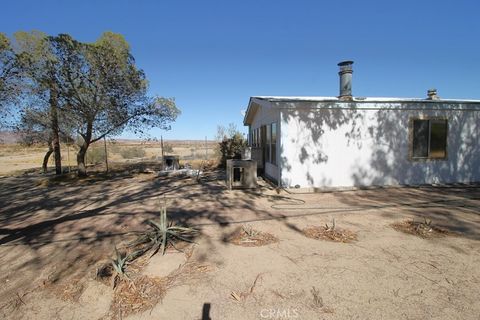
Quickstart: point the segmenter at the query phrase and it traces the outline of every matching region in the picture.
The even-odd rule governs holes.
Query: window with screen
[[[441,119],[431,119],[425,120],[417,119],[413,120],[412,133],[412,159],[445,159],[447,155],[446,146],[447,148],[447,120]]]

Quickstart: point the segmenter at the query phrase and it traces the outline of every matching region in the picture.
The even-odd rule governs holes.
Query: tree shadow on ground
[[[80,277],[90,271],[95,264],[110,257],[114,247],[132,239],[139,232],[147,229],[146,220],[158,218],[161,206],[166,203],[169,219],[177,224],[200,227],[211,225],[225,228],[237,220],[246,219],[254,220],[269,214],[255,204],[262,195],[237,191],[228,192],[222,182],[218,180],[223,174],[217,172],[210,172],[204,176],[200,183],[193,177],[178,176],[158,177],[154,174],[146,175],[122,175],[94,181],[82,180],[63,181],[46,185],[38,184],[45,179],[37,176],[25,176],[1,178],[2,191],[0,195],[0,203],[5,204],[0,210],[0,251],[6,253],[2,259],[0,281],[14,278],[13,273],[31,275],[26,284],[20,277],[15,281],[10,281],[12,287],[2,289],[7,296],[20,287],[41,277],[50,277],[49,272],[55,273],[54,278],[72,277]],[[36,276],[32,270],[37,270]]]
[[[446,224],[465,234],[472,239],[480,239],[478,200],[480,196],[479,188],[408,188],[365,190],[353,192],[336,192],[332,195],[341,204],[330,208],[324,204],[322,194],[307,195],[302,203],[293,195],[283,196],[275,195],[272,186],[263,186],[258,190],[227,190],[222,180],[223,172],[216,171],[205,174],[199,183],[195,178],[180,176],[158,177],[154,174],[122,175],[94,181],[65,181],[45,186],[39,185],[40,177],[28,176],[0,178],[1,189],[0,198],[0,249],[2,256],[0,266],[0,282],[9,283],[0,290],[0,300],[30,286],[39,280],[47,278],[57,281],[64,279],[81,278],[112,255],[113,248],[134,238],[139,231],[146,230],[146,220],[158,218],[160,207],[166,203],[168,217],[175,223],[199,228],[218,227],[221,233],[228,234],[230,226],[257,221],[278,221],[290,230],[300,233],[301,229],[292,219],[307,216],[329,217],[339,214],[377,211],[381,215],[396,219],[399,207],[403,213],[430,217],[441,225]],[[279,204],[295,205],[298,210],[286,210],[275,206]],[[417,203],[408,206],[407,202]]]
[[[362,206],[376,208],[379,214],[387,218],[399,220],[411,217],[420,221],[427,219],[436,225],[444,228],[464,237],[475,240],[480,240],[480,184],[454,185],[410,187],[373,188],[366,190],[360,190],[335,194],[336,200],[348,206]]]

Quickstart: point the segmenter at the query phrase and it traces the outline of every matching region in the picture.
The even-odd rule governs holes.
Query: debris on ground
[[[334,218],[330,227],[327,223],[325,226],[310,226],[302,230],[303,234],[307,237],[319,240],[325,240],[337,242],[348,243],[359,240],[356,233],[350,230],[346,229],[341,229],[336,227]]]
[[[278,242],[278,239],[273,235],[269,233],[260,231],[253,229],[251,226],[245,225],[243,227],[237,230],[230,235],[224,238],[225,241],[236,245],[248,247],[262,246]]]
[[[261,280],[262,276],[261,272],[260,274],[258,274],[253,282],[253,283],[248,290],[238,293],[234,291],[231,292],[230,297],[234,300],[238,302],[240,302],[244,301],[251,295],[252,295],[256,286],[258,281]]]
[[[125,278],[120,281],[116,287],[114,293],[114,297],[110,309],[111,317],[117,319],[121,319],[131,314],[141,312],[153,308],[157,303],[161,301],[165,294],[169,283],[164,279],[145,276],[140,276],[130,280]]]
[[[391,224],[392,228],[396,230],[401,232],[418,236],[424,238],[435,238],[447,236],[454,234],[449,231],[439,227],[432,225],[432,221],[425,218],[424,217],[424,221],[407,220]]]

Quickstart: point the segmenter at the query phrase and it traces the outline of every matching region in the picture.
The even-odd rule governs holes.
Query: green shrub
[[[87,163],[96,164],[105,162],[105,152],[104,148],[99,146],[97,147],[90,146],[87,151],[86,157],[86,161]]]
[[[220,156],[220,162],[221,166],[225,167],[227,159],[240,159],[243,150],[247,145],[246,141],[240,133],[238,133],[229,138],[225,137],[221,142],[219,142],[218,148],[218,152]]]
[[[125,159],[142,158],[145,156],[145,152],[144,148],[140,147],[124,147],[126,148],[121,148],[119,154]]]

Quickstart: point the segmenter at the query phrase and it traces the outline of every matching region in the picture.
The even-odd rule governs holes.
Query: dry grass
[[[129,315],[145,311],[153,308],[156,304],[162,300],[168,290],[172,287],[185,284],[195,280],[203,278],[204,274],[214,269],[209,265],[199,263],[195,261],[190,261],[193,253],[194,247],[185,248],[185,254],[187,258],[187,262],[168,276],[163,278],[146,276],[142,274],[142,270],[146,267],[150,259],[149,255],[143,255],[137,258],[128,265],[128,277],[118,276],[112,266],[111,262],[105,262],[98,267],[96,271],[96,280],[108,286],[113,289],[113,300],[110,306],[109,317],[113,319],[121,319]]]
[[[348,243],[353,242],[358,240],[356,233],[350,230],[337,228],[333,225],[333,227],[325,226],[311,226],[306,228],[302,230],[303,233],[306,237],[318,240],[324,240],[336,242]]]
[[[83,292],[85,288],[84,284],[81,279],[75,278],[76,279],[71,279],[67,281],[55,282],[47,280],[43,282],[44,288],[49,290],[55,297],[59,298],[64,301],[77,302]]]
[[[151,309],[162,300],[168,290],[173,287],[187,283],[189,283],[193,280],[203,277],[203,274],[212,270],[211,266],[194,262],[188,262],[180,268],[165,278],[151,277],[143,275],[139,275],[130,279],[123,278],[117,282],[114,292],[114,298],[110,308],[110,316],[115,319],[120,319],[129,315]]]
[[[423,238],[437,238],[446,236],[453,235],[453,233],[442,228],[435,226],[431,225],[431,220],[424,219],[424,221],[416,221],[413,219],[411,220],[407,220],[391,224],[391,227],[396,230],[404,233],[414,235]]]
[[[42,171],[41,167],[43,159],[48,147],[44,145],[25,146],[18,144],[4,144],[0,143],[0,161],[2,164],[0,171],[0,175],[20,175],[27,171],[38,173]],[[109,163],[112,167],[116,163],[129,163],[132,159],[125,159],[122,155],[125,151],[132,150],[142,150],[143,156],[134,159],[144,161],[153,160],[159,162],[158,160],[161,155],[161,149],[160,142],[150,142],[130,140],[118,140],[115,142],[107,141],[107,151]],[[191,140],[164,141],[165,143],[173,147],[172,151],[165,154],[172,154],[180,156],[181,162],[183,164],[187,163],[197,170],[205,160],[205,142],[201,140],[195,141]],[[73,169],[76,168],[76,157],[77,147],[72,144],[69,148],[64,144],[61,145],[62,165],[65,168],[69,166]],[[91,165],[96,163],[103,164],[104,154],[100,157],[93,155],[96,153],[103,153],[104,147],[103,140],[91,145],[87,153],[86,164]],[[217,143],[214,141],[207,141],[207,157],[206,166],[210,167],[218,165],[216,160],[217,156],[215,150]],[[49,162],[49,170],[51,171],[54,164],[53,155]]]
[[[268,245],[274,243],[278,242],[278,239],[272,234],[256,230],[249,226],[244,226],[237,230],[223,240],[236,245],[247,247],[252,247]]]
[[[312,295],[312,302],[311,306],[314,308],[319,309],[321,312],[326,313],[334,313],[334,312],[333,308],[326,306],[325,305],[323,299],[320,295],[320,292],[314,285],[310,291]]]
[[[131,280],[125,279],[120,280],[114,292],[114,297],[110,309],[110,316],[115,319],[120,319],[134,313],[141,312],[153,308],[165,295],[168,285],[168,280],[164,279],[156,278],[145,276],[140,276]]]
[[[248,290],[238,293],[234,291],[231,292],[230,297],[234,300],[238,302],[242,302],[246,300],[250,295],[252,295],[256,286],[258,281],[261,280],[262,274],[260,273],[259,275],[258,273],[253,283]]]
[[[13,314],[15,312],[21,307],[26,305],[25,298],[25,296],[32,292],[28,292],[21,294],[17,292],[15,296],[7,301],[6,303],[0,306],[0,317],[4,318],[5,319],[9,316]]]

